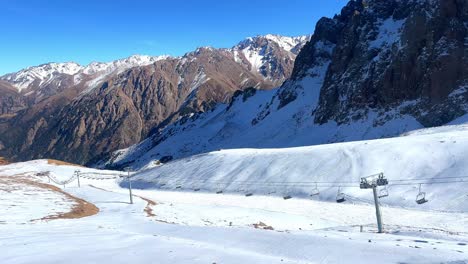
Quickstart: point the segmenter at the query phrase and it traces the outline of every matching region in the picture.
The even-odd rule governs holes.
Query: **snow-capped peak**
[[[95,88],[107,77],[112,74],[118,74],[132,68],[150,65],[158,61],[167,59],[172,57],[168,55],[155,56],[139,55],[132,55],[132,56],[125,58],[106,63],[98,62],[93,62],[84,68],[82,72],[74,76],[74,80],[75,84],[79,83],[83,80],[85,75],[95,75],[87,83],[88,88],[83,91],[83,95],[91,91]]]
[[[105,63],[101,62],[93,62],[88,65],[83,69],[83,73],[89,75],[94,74],[98,72],[113,72],[117,70],[120,71],[139,66],[144,66],[149,65],[157,61],[163,60],[171,57],[167,55],[158,56],[136,55],[132,55],[132,56],[125,58]]]
[[[268,34],[263,37],[271,41],[275,42],[282,48],[288,51],[292,51],[297,45],[302,44],[303,44],[310,39],[310,35],[301,36],[293,37],[284,36],[271,34]]]
[[[55,75],[61,74],[74,75],[84,68],[75,62],[68,62],[64,63],[50,63],[44,64],[37,66],[29,67],[18,72],[5,75],[0,78],[13,84],[17,88],[20,93],[24,89],[28,88],[34,82],[38,81],[40,85],[52,79]]]
[[[310,36],[306,36],[290,37],[270,34],[262,36],[250,37],[242,41],[231,49],[233,53],[235,61],[241,63],[246,63],[250,64],[251,70],[253,72],[258,73],[268,79],[271,75],[271,69],[277,69],[277,61],[273,61],[271,60],[277,56],[271,56],[271,55],[279,52],[283,54],[288,52],[290,56],[285,56],[292,62],[293,62],[297,54],[305,43],[309,40]]]
[[[266,35],[260,35],[253,37],[249,37],[242,41],[240,43],[233,47],[233,49],[240,49],[238,50],[251,49],[257,43],[265,39],[267,42],[273,42],[279,45],[283,49],[287,51],[292,52],[295,47],[300,44],[303,44],[310,39],[310,35],[299,36],[295,37],[284,36],[273,34],[268,34]]]
[[[85,75],[93,75],[97,73],[103,73],[104,75],[116,72],[118,73],[130,68],[149,65],[157,61],[169,58],[171,57],[167,55],[158,56],[136,55],[132,55],[132,56],[125,58],[105,63],[101,62],[92,62],[86,66],[82,66],[79,64],[74,62],[58,63],[48,63],[36,66],[29,67],[15,73],[11,73],[0,77],[0,79],[4,80],[12,84],[19,92],[32,86],[30,85],[40,86],[48,83],[56,77],[63,74],[74,76],[75,84],[81,81]]]

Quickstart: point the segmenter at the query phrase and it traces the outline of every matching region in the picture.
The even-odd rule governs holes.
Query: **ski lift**
[[[317,183],[315,183],[315,187],[312,191],[310,195],[312,197],[320,194],[319,190],[317,186]]]
[[[286,200],[290,199],[293,197],[288,193],[291,193],[290,190],[292,186],[286,185],[285,186],[283,192],[282,190],[283,195],[283,199]]]
[[[336,200],[337,203],[342,203],[346,201],[345,196],[346,195],[342,192],[341,191],[341,186],[340,188],[339,186],[337,195]]]
[[[237,190],[237,192],[245,193],[245,196],[248,197],[252,196],[254,194],[246,189],[248,188],[246,188],[240,187],[245,185],[243,184],[241,184],[241,185]]]
[[[199,187],[203,185],[200,183],[195,183],[193,186],[193,191],[197,192],[200,191],[201,187]]]
[[[277,188],[273,185],[274,186],[268,185],[266,187],[265,193],[268,195],[276,194],[277,192]]]
[[[379,198],[383,198],[388,196],[389,195],[387,187],[385,186],[384,188],[379,191],[378,199]]]
[[[223,193],[222,186],[221,184],[218,184],[218,191],[216,191],[216,194],[222,194]]]
[[[421,184],[419,184],[419,192],[416,198],[416,203],[419,204],[423,204],[427,202],[429,201],[425,198],[426,194],[425,192],[421,192]]]
[[[240,193],[246,192],[245,188],[241,187],[244,185],[242,184],[240,184],[238,188],[235,189],[235,192]]]

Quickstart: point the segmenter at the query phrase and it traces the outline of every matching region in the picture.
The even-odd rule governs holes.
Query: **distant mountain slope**
[[[135,56],[107,63],[92,63],[87,66],[81,66],[75,63],[50,63],[30,68],[0,77],[0,89],[9,91],[0,94],[0,143],[2,155],[18,160],[47,157],[63,159],[77,163],[86,163],[118,149],[132,145],[144,139],[159,126],[172,123],[181,116],[206,111],[221,102],[228,102],[235,91],[251,87],[258,89],[268,89],[281,85],[291,74],[296,55],[309,37],[286,37],[273,35],[250,38],[229,49],[200,48],[181,57],[157,56]]]
[[[117,152],[104,163],[108,166],[133,165],[138,168],[155,159],[167,160],[224,148],[257,147],[288,147],[395,136],[414,129],[446,124],[468,112],[468,56],[468,2],[455,0],[409,1],[392,0],[388,1],[365,1],[350,1],[340,14],[331,19],[323,18],[318,22],[313,36],[297,56],[292,76],[279,89],[268,91],[245,90],[232,99],[230,104],[219,105],[211,112],[188,116],[169,126],[162,128],[142,143]]]

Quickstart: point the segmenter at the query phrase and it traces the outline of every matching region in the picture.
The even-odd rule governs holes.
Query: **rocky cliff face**
[[[388,109],[400,107],[399,112],[409,113],[425,126],[435,126],[444,124],[466,112],[466,83],[468,76],[467,58],[468,46],[468,1],[463,0],[417,1],[405,1],[391,0],[381,1],[352,2],[344,9],[340,18],[329,21],[334,26],[334,34],[338,36],[332,60],[321,93],[320,102],[315,121],[322,124],[332,120],[342,124],[361,117],[370,109],[379,109],[383,116]],[[391,118],[387,113],[386,119]]]
[[[166,56],[155,57],[143,56],[135,56],[108,63],[93,63],[87,66],[81,66],[74,63],[52,63],[29,68],[0,78],[0,89],[7,92],[0,93],[0,143],[2,155],[18,160],[45,157],[57,158],[80,163],[85,163],[101,158],[110,152],[137,143],[164,125],[170,124],[182,117],[209,110],[218,103],[227,102],[235,91],[251,87],[258,89],[269,89],[280,85],[291,74],[296,54],[306,42],[306,37],[293,38],[270,35],[251,38],[229,49],[200,48],[181,57],[173,58]]]
[[[288,147],[395,136],[413,129],[446,124],[468,112],[468,77],[467,72],[468,30],[468,1],[464,0],[372,0],[362,1],[349,1],[337,17],[320,19],[310,41],[302,49],[296,59],[292,75],[280,88],[270,91],[246,91],[237,93],[230,103],[219,105],[210,112],[187,117],[161,129],[140,144],[118,151],[101,165],[114,166],[132,165],[138,168],[155,159],[177,158],[224,148],[261,147]]]

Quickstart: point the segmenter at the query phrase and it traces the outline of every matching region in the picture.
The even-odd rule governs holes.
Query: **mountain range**
[[[162,56],[158,57],[136,56],[109,63],[94,63],[83,67],[75,63],[47,64],[0,77],[0,155],[15,160],[48,157],[101,167],[121,168],[127,166],[142,168],[155,161],[167,162],[171,160],[226,148],[281,148],[396,136],[414,129],[466,122],[468,109],[468,2],[464,0],[352,0],[335,17],[319,19],[312,36],[290,37],[271,35],[248,38],[230,49],[200,48],[181,57]]]
[[[86,66],[82,66],[76,63],[50,63],[32,67],[0,77],[0,154],[14,160],[24,160],[45,157],[58,158],[84,164],[118,149],[130,146],[144,139],[160,126],[171,123],[181,116],[208,110],[219,103],[228,102],[235,91],[248,88],[261,89],[269,89],[281,85],[291,74],[296,56],[309,37],[286,37],[275,35],[266,35],[246,39],[230,49],[217,49],[209,47],[202,47],[181,57],[160,56],[156,57],[144,56],[135,56],[107,63],[92,63]]]

